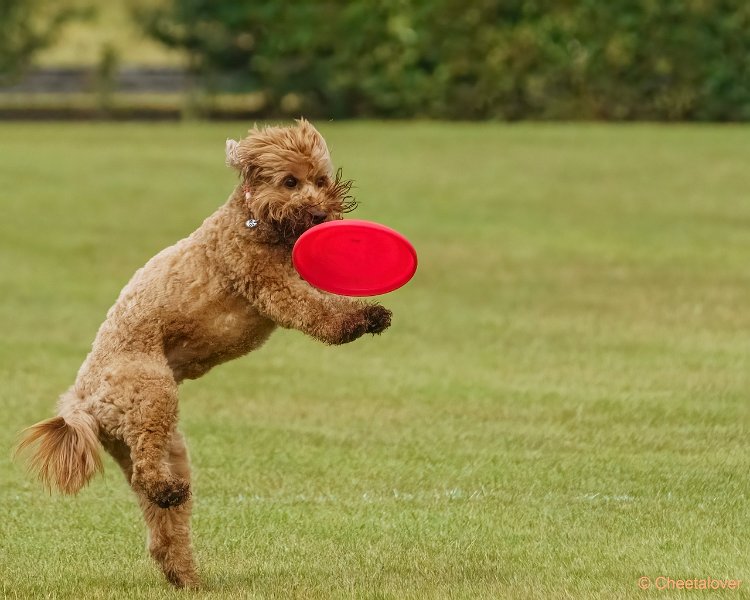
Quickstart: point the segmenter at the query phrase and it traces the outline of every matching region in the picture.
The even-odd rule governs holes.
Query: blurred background
[[[429,0],[242,2],[234,0],[58,0],[2,0],[0,7],[0,115],[4,117],[151,118],[277,118],[304,114],[312,118],[350,118],[355,117],[448,119],[651,120],[747,121],[750,117],[750,3],[743,0]]]

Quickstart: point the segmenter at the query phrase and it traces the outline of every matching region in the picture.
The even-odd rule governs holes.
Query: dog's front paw
[[[333,333],[326,341],[331,344],[338,345],[349,343],[360,337],[367,332],[368,322],[364,315],[359,312],[343,315],[337,319],[333,328]]]
[[[379,334],[391,325],[391,311],[377,304],[363,306],[354,312],[338,316],[336,320],[332,322],[328,333],[320,338],[328,343],[338,345],[352,342],[366,333]]]
[[[367,323],[366,333],[379,334],[391,325],[392,312],[381,305],[375,304],[366,307],[363,312],[364,312]]]

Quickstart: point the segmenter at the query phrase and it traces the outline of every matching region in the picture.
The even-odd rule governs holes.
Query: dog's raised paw
[[[341,324],[337,335],[332,343],[339,344],[343,344],[351,342],[366,333],[379,334],[390,326],[391,322],[391,311],[378,304],[368,305],[354,313],[347,315],[341,320]]]
[[[367,333],[378,334],[390,327],[392,315],[391,311],[380,305],[376,304],[367,307],[365,311],[367,322]]]
[[[367,330],[368,325],[366,320],[360,313],[353,313],[342,318],[337,328],[336,334],[332,341],[335,344],[344,344],[349,343],[362,336]]]
[[[175,478],[175,479],[156,483],[150,490],[148,495],[150,500],[159,507],[164,509],[181,505],[190,498],[190,486],[188,482],[184,480]]]

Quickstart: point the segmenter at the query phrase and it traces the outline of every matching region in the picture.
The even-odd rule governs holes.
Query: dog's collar
[[[255,228],[259,225],[259,221],[251,216],[245,223],[246,228]],[[243,186],[244,192],[244,198],[246,202],[249,206],[252,195],[249,189],[245,186]]]

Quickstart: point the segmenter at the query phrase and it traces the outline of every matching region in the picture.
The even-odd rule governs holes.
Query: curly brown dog
[[[26,429],[18,450],[39,442],[29,463],[46,487],[75,495],[101,467],[100,444],[117,461],[137,496],[149,530],[148,549],[172,585],[185,588],[198,585],[190,538],[191,489],[188,455],[182,435],[177,429],[178,387],[182,380],[199,378],[216,365],[241,356],[261,346],[276,327],[294,328],[328,344],[345,344],[367,333],[380,333],[390,325],[391,313],[381,306],[318,291],[300,278],[291,264],[291,250],[296,239],[307,229],[326,220],[338,219],[355,205],[347,194],[351,185],[334,172],[325,140],[309,122],[300,119],[295,126],[254,129],[241,142],[227,141],[227,164],[240,171],[240,182],[226,203],[188,237],[159,253],[133,276],[106,317],[72,387],[59,398],[57,416]]]

